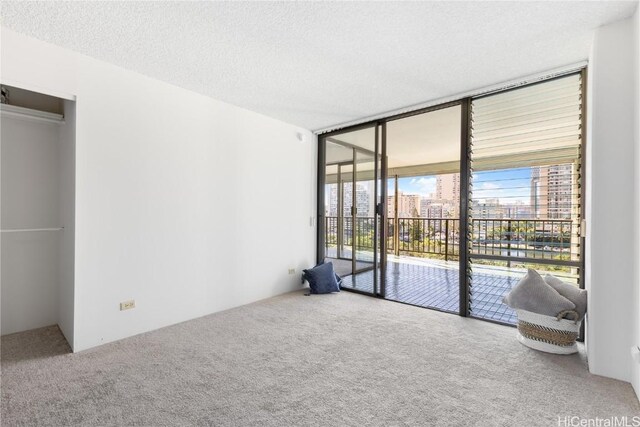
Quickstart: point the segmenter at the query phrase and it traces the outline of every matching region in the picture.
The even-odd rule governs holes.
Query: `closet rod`
[[[60,231],[64,230],[64,227],[60,227],[58,228],[42,228],[20,229],[6,229],[0,230],[3,233],[7,233],[26,232],[34,232],[55,231]]]
[[[61,114],[47,112],[5,104],[0,104],[0,112],[3,116],[16,117],[52,123],[64,123],[64,116]]]

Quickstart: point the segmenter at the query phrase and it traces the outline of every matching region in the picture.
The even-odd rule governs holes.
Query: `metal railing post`
[[[445,261],[448,261],[448,255],[449,249],[448,251],[449,244],[448,246],[449,236],[449,220],[447,219],[445,219]]]
[[[394,225],[395,231],[394,255],[399,257],[400,236],[399,238],[400,230],[400,222],[396,215],[395,222],[395,227]]]
[[[325,217],[325,257],[327,256],[328,252],[329,244],[328,237],[330,233],[329,229],[330,219],[329,217]]]
[[[399,205],[398,175],[395,175],[394,178],[394,223],[394,255],[399,257],[399,240],[400,242],[399,233],[399,226],[398,209]]]
[[[507,232],[507,256],[510,257],[511,255],[511,240],[512,224],[512,220],[508,219]],[[507,261],[507,268],[511,268],[511,261]]]

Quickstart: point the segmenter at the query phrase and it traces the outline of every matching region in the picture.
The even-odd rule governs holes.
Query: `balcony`
[[[561,219],[556,220],[484,218],[470,220],[471,246],[470,257],[472,262],[470,312],[472,316],[510,324],[516,323],[515,312],[502,303],[502,298],[530,268],[560,276],[564,281],[577,283],[577,271],[579,230],[576,221]],[[392,300],[450,312],[459,312],[459,218],[388,218],[387,223],[387,239],[386,298]],[[367,292],[373,292],[373,273],[372,269],[351,275],[351,260],[353,243],[352,218],[325,217],[326,254],[336,265],[336,271],[344,276],[342,287]],[[373,239],[374,217],[358,217],[356,223],[357,270],[364,270],[373,263]]]

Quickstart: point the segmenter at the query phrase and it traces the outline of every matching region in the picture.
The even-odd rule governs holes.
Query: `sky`
[[[530,200],[530,188],[531,168],[527,167],[523,168],[473,173],[472,181],[474,185],[473,190],[473,197],[477,200],[483,200],[487,198],[499,198],[501,204],[514,203],[519,200],[527,204]],[[398,184],[399,190],[406,194],[418,194],[427,197],[436,192],[436,176],[422,176],[424,177],[400,178]],[[392,194],[394,185],[393,181],[389,180],[388,194]]]

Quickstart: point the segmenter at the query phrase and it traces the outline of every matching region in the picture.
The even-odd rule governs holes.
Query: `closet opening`
[[[17,87],[2,85],[0,149],[0,163],[1,185],[0,191],[1,301],[1,335],[5,335],[45,327],[59,327],[69,344],[73,349],[74,325],[75,158],[75,101],[51,96]]]

